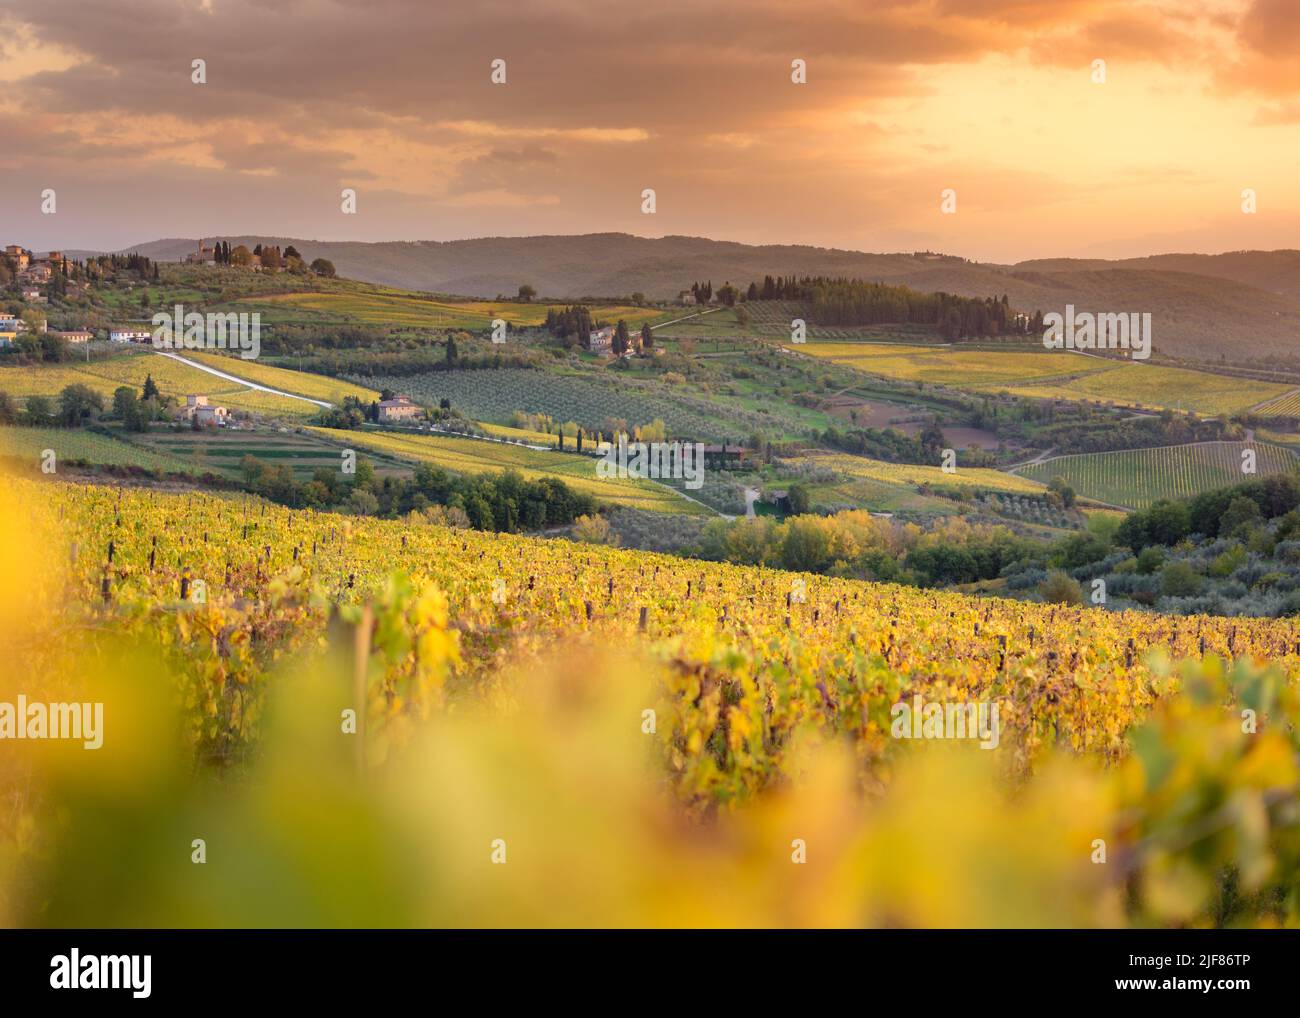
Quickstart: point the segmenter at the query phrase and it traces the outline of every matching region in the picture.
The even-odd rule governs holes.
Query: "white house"
[[[109,329],[109,341],[120,343],[141,342],[149,342],[153,339],[151,330],[119,327]]]
[[[592,352],[609,352],[612,348],[615,331],[614,327],[608,326],[589,332],[588,349]]]

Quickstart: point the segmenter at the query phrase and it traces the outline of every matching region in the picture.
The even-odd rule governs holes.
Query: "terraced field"
[[[611,504],[660,512],[694,514],[703,510],[652,481],[637,479],[602,479],[596,475],[596,460],[588,456],[533,450],[510,444],[436,434],[408,434],[372,431],[339,432],[309,427],[309,432],[359,448],[416,462],[431,463],[452,472],[463,474],[495,473],[509,468],[529,480],[556,478],[578,491],[591,495]]]
[[[289,466],[298,481],[310,480],[315,471],[322,468],[336,471],[341,468],[341,446],[331,443],[316,435],[300,431],[269,429],[255,431],[206,429],[201,432],[167,429],[130,437],[131,442],[145,450],[152,450],[190,465],[191,469],[210,472],[231,478],[242,477],[241,462],[248,454],[271,466]],[[411,469],[407,463],[385,457],[372,457],[378,475],[410,476]]]
[[[1218,442],[1148,449],[1082,454],[1059,457],[1022,469],[1022,475],[1045,483],[1060,475],[1081,496],[1116,505],[1142,509],[1162,498],[1186,497],[1251,479],[1242,470],[1242,452],[1247,443]],[[1276,445],[1255,442],[1257,476],[1294,471],[1298,461],[1291,451]]]

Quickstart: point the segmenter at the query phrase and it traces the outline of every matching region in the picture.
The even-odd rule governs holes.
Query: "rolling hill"
[[[975,263],[953,256],[928,253],[881,254],[793,245],[756,246],[685,236],[650,238],[608,233],[586,235],[374,243],[317,241],[294,238],[227,237],[232,244],[266,242],[295,246],[307,258],[328,257],[341,275],[362,280],[447,294],[485,296],[515,293],[520,283],[531,283],[544,298],[615,297],[639,291],[653,298],[670,298],[694,279],[743,284],[769,273],[849,276],[968,296],[1006,295],[1020,310],[1059,310],[1071,302],[1079,311],[1152,312],[1156,355],[1245,365],[1259,358],[1292,354],[1300,327],[1300,251],[1240,252],[1211,256],[1171,254],[1119,261],[1041,260],[1009,265]],[[196,247],[195,239],[165,239],[138,245],[130,249],[161,260],[177,260]]]

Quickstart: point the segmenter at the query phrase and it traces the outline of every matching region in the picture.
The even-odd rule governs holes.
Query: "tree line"
[[[803,304],[807,321],[822,326],[846,326],[892,324],[919,324],[934,327],[948,340],[1005,335],[1023,335],[1043,330],[1041,311],[1032,316],[1017,313],[1010,305],[1008,297],[969,298],[943,292],[925,293],[904,285],[893,285],[848,278],[777,276],[767,275],[761,283],[751,282],[746,292],[746,300],[779,300]]]
[[[566,525],[597,510],[595,499],[572,489],[555,477],[528,481],[511,469],[498,474],[459,475],[430,464],[419,465],[411,481],[389,475],[379,479],[370,460],[358,458],[354,475],[345,475],[333,468],[318,468],[309,481],[299,481],[287,464],[270,464],[248,454],[241,462],[241,473],[247,490],[284,505],[299,508],[337,509],[357,514],[390,518],[420,516],[427,522],[491,531],[518,533]]]

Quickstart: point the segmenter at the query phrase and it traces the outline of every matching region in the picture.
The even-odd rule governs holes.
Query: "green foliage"
[[[789,486],[787,490],[787,497],[791,515],[804,515],[810,510],[811,500],[807,490],[802,484],[796,483]]]
[[[1150,575],[1155,573],[1164,565],[1165,557],[1165,552],[1163,548],[1153,545],[1142,549],[1136,558],[1136,571],[1142,575]]]
[[[1160,576],[1161,593],[1166,596],[1177,597],[1193,596],[1201,591],[1205,580],[1189,563],[1182,561],[1168,563],[1162,570]]]
[[[60,395],[59,406],[59,416],[61,423],[69,427],[79,426],[104,409],[102,397],[99,393],[83,384],[75,383],[64,388]]]
[[[1247,555],[1245,548],[1238,543],[1214,558],[1207,570],[1208,575],[1219,578],[1225,578],[1231,575],[1246,561]]]
[[[1259,506],[1254,500],[1244,496],[1236,496],[1231,501],[1219,520],[1218,533],[1225,537],[1238,537],[1262,522],[1263,516]]]
[[[1063,569],[1070,570],[1091,564],[1107,557],[1111,550],[1109,543],[1099,536],[1089,533],[1081,533],[1064,538],[1054,546],[1051,558],[1053,563]]]
[[[1039,591],[1044,600],[1050,603],[1056,603],[1070,605],[1080,605],[1084,601],[1080,583],[1061,570],[1052,570],[1040,586]]]

